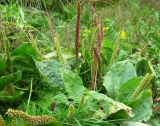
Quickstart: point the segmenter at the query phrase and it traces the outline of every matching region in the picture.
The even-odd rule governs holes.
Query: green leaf
[[[63,126],[63,123],[57,120],[53,120],[55,121],[52,121],[47,124],[43,124],[43,126]]]
[[[86,101],[85,105],[87,106],[84,106],[88,108],[87,109],[88,113],[90,111],[94,112],[98,111],[101,108],[103,108],[103,112],[105,113],[105,117],[109,115],[113,114],[121,110],[125,110],[123,111],[127,112],[128,115],[132,114],[131,113],[132,108],[129,107],[122,103],[115,101],[109,97],[105,95],[94,91],[90,91],[87,97],[86,96]]]
[[[114,49],[114,45],[113,44],[109,39],[105,38],[104,38],[102,42],[102,49],[105,48],[109,48],[113,50]]]
[[[131,98],[133,94],[141,82],[143,78],[144,77],[138,77],[131,79],[121,85],[118,91],[118,94],[116,99],[121,102],[127,104],[129,104]]]
[[[56,102],[56,104],[61,104],[62,103],[66,105],[69,105],[68,99],[66,95],[62,94],[59,94],[55,96],[52,100]]]
[[[79,101],[85,90],[85,88],[84,88],[82,80],[78,74],[73,72],[74,71],[71,71],[67,69],[63,68],[62,70],[61,68],[61,73],[63,80],[66,91],[68,93],[69,97],[76,101]]]
[[[26,43],[22,44],[20,47],[16,48],[13,52],[12,51],[10,56],[13,57],[27,56],[30,56],[34,58],[39,58],[39,56],[36,51],[32,46],[31,43]]]
[[[39,72],[43,80],[47,83],[54,87],[59,87],[63,88],[64,86],[60,71],[61,65],[60,63],[54,60],[48,60],[38,61],[34,59],[34,61]]]
[[[138,77],[139,76],[143,76],[147,74],[148,73],[156,75],[154,70],[151,64],[150,65],[150,61],[145,59],[141,59],[143,60],[138,61],[136,65],[136,69]]]
[[[21,99],[23,94],[25,93],[22,91],[17,91],[12,95],[7,95],[9,94],[5,95],[0,95],[0,101],[7,102],[16,102],[16,101]]]
[[[118,92],[118,90],[122,84],[126,82],[132,78],[136,77],[137,75],[136,76],[136,71],[134,67],[132,62],[130,60],[126,60],[124,61],[120,61],[113,64],[108,72],[105,74],[104,79],[103,85],[106,89],[110,97],[115,98],[117,96]]]
[[[5,70],[7,66],[6,62],[6,58],[5,57],[0,55],[0,76],[2,72],[3,73]]]
[[[102,42],[101,53],[102,58],[105,63],[104,64],[108,65],[111,58],[112,53],[114,48],[114,46],[112,42],[105,38],[104,38]],[[105,65],[105,67],[106,67],[106,66]]]
[[[65,95],[62,93],[59,94],[54,97],[53,96],[52,103],[53,101],[56,105],[56,107],[54,109],[54,113],[59,117],[64,116],[65,112],[63,111],[67,111],[67,109],[69,105],[69,103],[67,95]]]
[[[124,122],[123,125],[124,126],[150,126],[150,125],[138,122],[134,122],[126,121],[128,122]]]
[[[14,69],[18,70],[16,69],[22,68],[22,71],[25,76],[22,76],[26,78],[29,76],[37,74],[36,72],[38,72],[35,69],[35,64],[33,60],[33,58],[37,59],[41,59],[40,58],[36,52],[35,50],[30,43],[26,43],[22,44],[20,47],[16,48],[12,53],[11,51],[10,57],[12,65],[14,68]]]
[[[1,90],[7,85],[11,83],[13,83],[17,81],[21,80],[22,76],[22,73],[19,69],[17,72],[13,73],[0,77],[0,90]]]
[[[131,120],[134,121],[145,121],[145,122],[149,120],[151,118],[152,114],[152,104],[153,106],[152,98],[152,94],[151,90],[146,90],[142,92],[137,98],[137,99],[132,102],[129,106],[132,107],[134,115],[133,119],[132,117]]]

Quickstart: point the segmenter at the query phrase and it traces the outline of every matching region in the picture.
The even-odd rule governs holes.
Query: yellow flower
[[[120,37],[123,39],[126,39],[126,34],[124,30],[123,29],[120,33]]]
[[[109,30],[109,27],[103,27],[103,31],[105,31]]]

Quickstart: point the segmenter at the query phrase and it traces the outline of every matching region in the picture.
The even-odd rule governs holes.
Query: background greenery
[[[53,116],[58,120],[56,124],[50,124],[55,126],[64,125],[88,126],[119,125],[125,125],[126,121],[144,122],[156,126],[160,124],[159,120],[160,107],[159,102],[152,102],[160,97],[160,19],[160,1],[154,0],[116,0],[110,1],[90,0],[81,1],[80,49],[79,50],[80,56],[77,63],[75,59],[75,51],[74,44],[77,7],[77,1],[71,0],[26,0],[21,1],[17,0],[0,0],[0,91],[0,115],[2,115],[7,125],[20,126],[29,124],[16,118],[10,118],[5,114],[8,108],[22,110],[31,115],[49,115]],[[97,73],[95,82],[101,85],[97,90],[89,91],[90,87],[92,64],[92,56],[91,49],[96,41],[97,33],[94,26],[93,19],[94,15],[97,15],[97,22],[100,23],[101,15],[103,18],[104,35],[100,52],[102,67],[102,80],[99,80],[99,69],[95,67]],[[120,31],[124,31],[125,37],[119,38],[118,44],[116,49],[116,40]],[[50,29],[49,22],[50,21],[57,38],[52,40],[53,34]],[[68,48],[66,37],[66,29],[68,30],[70,43]],[[113,52],[116,51],[116,56],[111,63]]]

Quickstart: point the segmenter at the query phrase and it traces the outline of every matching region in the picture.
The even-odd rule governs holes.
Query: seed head
[[[77,16],[76,23],[75,36],[75,49],[76,59],[78,59],[78,55],[79,45],[79,40],[80,26],[80,21],[81,7],[80,3],[78,0],[77,7]]]

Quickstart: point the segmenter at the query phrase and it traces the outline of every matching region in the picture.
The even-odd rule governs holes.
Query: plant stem
[[[40,59],[44,59],[44,58],[40,51],[39,50],[35,41],[32,34],[30,33],[29,32],[30,41],[33,47],[40,58]]]
[[[91,44],[89,46],[89,50],[91,50],[95,44],[94,42],[95,42],[98,32],[98,31],[100,27],[99,24],[95,29],[91,38]]]
[[[65,28],[66,40],[67,47],[70,53],[71,50],[70,43],[70,35],[68,30],[68,26],[66,24]]]
[[[60,43],[59,36],[57,33],[55,36],[55,42],[56,46],[55,44],[56,48],[56,52],[58,56],[59,60],[63,66],[64,62],[64,60],[62,55]]]
[[[77,6],[77,16],[76,23],[75,36],[75,49],[76,61],[78,59],[78,55],[79,45],[79,40],[80,26],[80,18],[81,10],[80,12],[81,8],[80,1],[78,1]]]
[[[99,84],[101,83],[102,77],[102,66],[100,54],[98,49],[96,48],[98,47],[95,47],[93,48],[94,52],[98,65],[98,71],[97,71],[99,76],[98,83]],[[99,86],[100,88],[100,85],[98,85]]]
[[[117,54],[119,42],[120,34],[119,32],[118,35],[115,41],[115,44],[113,52],[111,58],[110,62],[108,66],[108,68],[109,70],[111,66],[114,61]]]
[[[28,114],[28,112],[29,106],[31,97],[33,84],[33,78],[31,78],[30,89],[29,98],[28,96],[27,105],[27,109],[26,110]]]
[[[48,25],[51,36],[53,44],[55,45],[54,36],[55,38],[55,33],[53,29],[53,27],[50,17],[51,16],[47,13],[46,12],[47,17]]]

